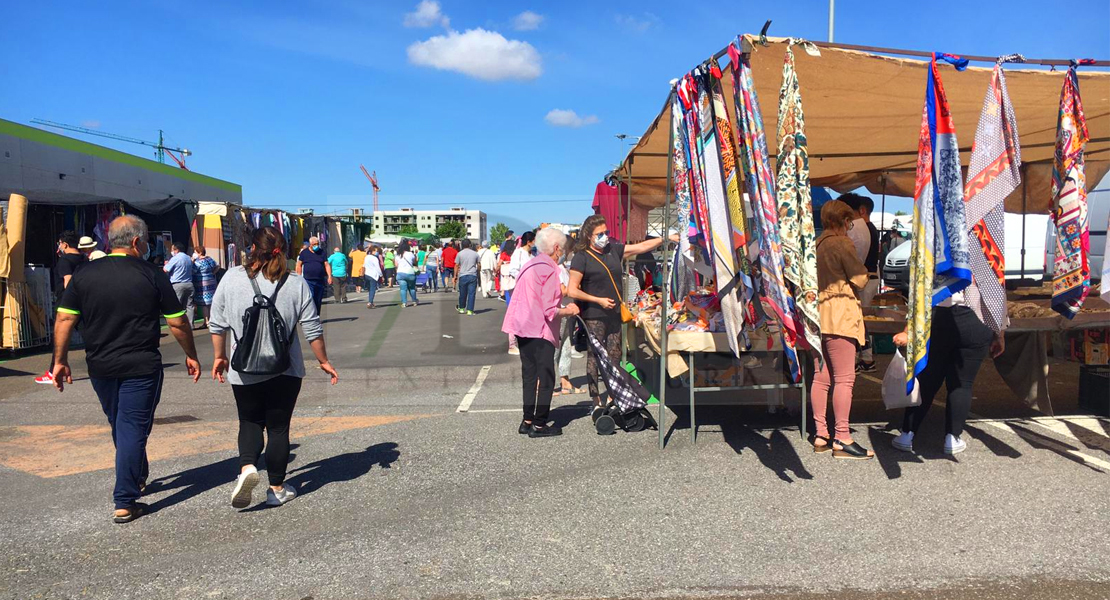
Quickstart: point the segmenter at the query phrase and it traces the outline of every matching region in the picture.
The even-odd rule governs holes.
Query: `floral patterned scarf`
[[[1070,320],[1077,314],[1089,292],[1090,276],[1088,260],[1089,250],[1089,228],[1086,197],[1084,147],[1089,138],[1080,95],[1075,63],[1067,71],[1061,94],[1052,184],[1053,200],[1053,217],[1056,229],[1052,308]]]

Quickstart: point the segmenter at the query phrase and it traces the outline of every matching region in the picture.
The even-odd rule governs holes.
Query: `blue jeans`
[[[368,303],[373,304],[374,300],[378,287],[378,280],[370,277],[364,277],[364,286],[368,293]]]
[[[323,300],[327,290],[326,280],[318,281],[304,279],[309,288],[312,295],[313,302],[318,313],[320,313]]]
[[[155,410],[160,398],[164,372],[160,370],[151,375],[124,379],[89,378],[111,427],[113,443],[116,449],[115,464],[116,479],[113,496],[116,509],[127,509],[134,505],[140,497],[139,483],[145,482],[149,474],[149,464],[146,451],[147,440],[152,428]]]
[[[454,273],[454,269],[443,267],[440,271],[442,278],[442,283],[443,287],[448,288],[451,281],[453,281]]]
[[[416,278],[415,274],[398,274],[397,277],[400,287],[401,300],[402,304],[406,304],[408,302],[407,298],[411,295],[411,303],[417,303],[416,290]]]
[[[513,290],[505,290],[504,293],[505,301],[507,306],[508,306],[511,300],[511,298]]]
[[[459,277],[458,285],[459,291],[458,307],[473,312],[475,297],[477,289],[477,275],[464,275]]]
[[[438,266],[428,265],[426,267],[426,272],[429,278],[429,282],[433,288],[433,291],[438,291],[439,284],[438,275]]]

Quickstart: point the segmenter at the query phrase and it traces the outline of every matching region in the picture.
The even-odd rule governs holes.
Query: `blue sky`
[[[306,0],[302,2],[9,2],[0,29],[8,55],[0,64],[0,117],[25,123],[35,116],[150,140],[163,128],[169,142],[192,149],[191,169],[243,184],[245,204],[284,208],[314,207],[325,212],[368,203],[369,186],[357,168],[360,162],[379,173],[383,206],[441,204],[483,209],[494,221],[579,221],[588,213],[594,185],[623,153],[616,134],[640,135],[661,106],[668,83],[742,32],[757,31],[765,19],[774,19],[771,34],[827,39],[827,1],[811,0],[775,3],[607,2],[463,2],[454,0],[375,2]],[[1110,53],[1110,4],[1105,0],[1072,2],[1070,12],[1028,0],[989,4],[965,2],[869,2],[842,0],[837,3],[836,38],[839,42],[989,55],[1019,52],[1036,57],[1109,57]],[[89,139],[142,155],[143,147]]]

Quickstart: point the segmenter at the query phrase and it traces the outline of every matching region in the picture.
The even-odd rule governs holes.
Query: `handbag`
[[[585,251],[598,262],[606,271],[610,278],[618,298],[622,323],[627,323],[633,320],[632,314],[623,300],[623,297],[619,289],[611,272],[601,259],[590,250]]]
[[[510,291],[515,289],[516,278],[510,275],[510,264],[502,264],[500,271],[501,277],[501,289],[504,291]]]
[[[275,375],[284,373],[290,366],[290,349],[291,338],[275,304],[278,294],[288,278],[287,273],[278,283],[270,297],[263,296],[254,277],[250,278],[254,293],[253,303],[243,314],[243,336],[235,338],[236,345],[230,363],[234,370],[241,373],[259,375]]]
[[[895,353],[884,375],[882,383],[882,396],[885,407],[889,410],[913,407],[920,405],[920,383],[916,380],[912,391],[906,395],[906,360],[904,356],[904,350],[898,349]]]

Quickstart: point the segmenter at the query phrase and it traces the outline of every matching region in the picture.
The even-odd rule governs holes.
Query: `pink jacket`
[[[551,257],[541,253],[526,263],[520,270],[508,309],[503,322],[502,331],[508,334],[528,338],[543,338],[558,347],[558,330],[561,318],[558,314],[562,297],[558,267]]]

